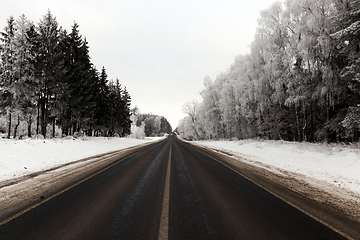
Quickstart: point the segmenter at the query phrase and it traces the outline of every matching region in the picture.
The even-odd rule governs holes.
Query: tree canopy
[[[0,128],[5,129],[8,137],[16,137],[20,125],[27,125],[27,135],[32,136],[33,134],[46,136],[65,135],[71,135],[77,132],[83,132],[88,135],[105,136],[124,136],[130,134],[130,110],[131,96],[124,86],[120,84],[119,80],[109,80],[104,66],[100,73],[91,62],[89,52],[89,44],[86,39],[81,36],[78,23],[74,23],[70,32],[62,28],[49,10],[42,18],[37,25],[30,21],[23,14],[16,21],[13,16],[9,18],[3,32],[0,33],[0,117],[1,115]],[[3,122],[6,115],[6,124]]]
[[[165,134],[169,134],[172,132],[172,128],[169,122],[168,121],[165,117],[153,114],[144,114],[138,113],[138,109],[136,107],[131,111],[133,111],[132,120],[133,118],[133,123],[136,127],[140,127],[144,132],[145,136],[150,137],[158,136],[162,136]]]
[[[178,126],[177,131],[182,137],[189,139],[217,139],[221,138],[240,139],[259,137],[267,139],[281,139],[295,141],[357,141],[360,137],[360,11],[360,0],[289,0],[284,3],[276,2],[261,12],[255,37],[249,54],[239,55],[227,70],[222,72],[213,80],[208,77],[204,79],[204,89],[201,93],[202,102],[186,104],[184,111],[187,115]]]

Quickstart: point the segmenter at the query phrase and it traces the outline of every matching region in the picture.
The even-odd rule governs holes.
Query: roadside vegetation
[[[276,2],[269,8],[261,12],[255,37],[251,45],[250,53],[237,56],[229,68],[219,73],[215,80],[205,76],[201,102],[188,102],[183,109],[187,115],[180,123],[176,130],[181,137],[192,140],[209,139],[243,139],[254,138],[297,141],[357,142],[360,138],[360,0],[354,0],[289,0],[284,3]]]
[[[23,15],[16,19],[10,16],[4,29],[0,34],[0,132],[8,138],[17,138],[37,136],[45,137],[65,136],[77,134],[85,134],[89,136],[124,136],[130,134],[131,121],[130,116],[130,109],[131,97],[126,88],[120,84],[119,80],[109,80],[104,66],[99,72],[90,61],[89,44],[79,31],[79,25],[75,23],[69,32],[61,27],[49,10],[36,25]]]

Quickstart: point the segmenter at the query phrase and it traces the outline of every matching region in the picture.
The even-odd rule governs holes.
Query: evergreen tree
[[[61,96],[65,94],[65,90],[61,80],[63,75],[63,67],[62,54],[60,46],[60,30],[56,18],[52,16],[51,12],[49,10],[46,15],[44,15],[38,26],[39,38],[39,51],[37,57],[37,61],[39,62],[38,77],[40,81],[40,88],[38,92],[38,104],[39,104],[41,113],[40,118],[41,134],[46,138],[47,131],[47,127],[50,115],[52,118],[53,124],[55,124],[56,115],[59,108],[56,104],[58,104],[57,100],[61,99]]]
[[[2,40],[1,49],[1,55],[2,67],[0,83],[1,92],[3,101],[2,104],[8,116],[8,138],[10,138],[11,130],[12,119],[13,107],[13,100],[15,92],[14,93],[15,89],[14,85],[16,80],[15,77],[15,73],[14,60],[15,56],[14,51],[15,51],[14,42],[14,38],[16,30],[16,25],[15,20],[12,16],[7,20],[7,25],[4,30],[4,32],[1,32],[1,42]]]
[[[14,43],[15,49],[15,60],[14,62],[16,78],[17,78],[16,87],[16,96],[17,96],[15,100],[18,111],[18,120],[14,130],[14,137],[16,137],[17,127],[19,126],[21,117],[27,122],[28,126],[28,131],[27,135],[31,138],[31,125],[33,121],[33,115],[35,115],[36,97],[36,87],[38,84],[35,75],[35,62],[36,52],[34,51],[33,38],[34,37],[33,33],[35,28],[34,24],[27,19],[23,14],[16,23],[17,29],[18,29],[15,35]]]
[[[130,134],[131,123],[130,116],[130,110],[131,98],[129,94],[126,89],[122,89],[121,85],[118,79],[116,79],[115,83],[112,81],[110,81],[109,86],[109,97],[108,101],[109,111],[109,116],[108,121],[109,119],[108,135],[113,136],[116,134],[122,137],[126,135]]]
[[[102,134],[104,135],[108,134],[106,132],[109,126],[109,120],[110,122],[109,115],[110,110],[109,103],[109,93],[110,95],[108,84],[108,78],[107,76],[105,67],[103,67],[97,82],[96,87],[97,92],[95,101],[96,105],[94,114],[95,126],[95,135],[98,136]]]
[[[360,60],[360,47],[359,43],[360,39],[360,0],[348,0],[344,1],[335,1],[337,12],[332,20],[333,32],[331,35],[334,45],[333,52],[335,53],[332,62],[332,67],[334,71],[338,71],[340,81],[338,83],[339,88],[341,91],[338,95],[337,105],[333,115],[336,115],[327,123],[327,128],[335,133],[337,140],[341,137],[346,138],[351,138],[352,142],[360,138]]]
[[[124,136],[130,133],[130,111],[131,97],[127,90],[121,86],[119,80],[110,83],[104,66],[100,74],[92,64],[90,60],[88,43],[79,33],[79,26],[75,22],[69,34],[59,26],[49,10],[36,26],[23,15],[16,21],[10,17],[4,30],[1,34],[0,55],[0,115],[7,115],[8,121],[8,137],[10,138],[12,127],[16,138],[21,121],[26,121],[28,125],[27,133],[30,138],[32,134],[31,126],[36,116],[37,121],[36,134],[41,134],[46,138],[49,125],[52,124],[52,136],[55,136],[56,125],[61,126],[62,133],[66,135],[84,130],[88,135],[92,135],[95,129],[95,135],[113,136],[115,135]],[[13,117],[17,120],[14,124]]]
[[[131,97],[126,88],[126,86],[123,91],[122,98],[122,106],[121,110],[122,116],[122,121],[121,125],[123,130],[122,131],[121,136],[125,136],[130,134],[131,132],[131,124],[132,122],[130,118],[131,117],[130,110],[131,101]]]
[[[81,127],[85,128],[89,127],[89,120],[91,116],[91,111],[94,105],[92,101],[92,93],[91,91],[93,82],[92,81],[92,63],[91,65],[88,49],[87,42],[83,40],[79,34],[78,25],[75,23],[72,28],[72,32],[69,34],[64,33],[63,36],[62,45],[64,56],[64,69],[65,73],[63,78],[67,89],[67,94],[63,96],[65,104],[62,112],[61,122],[63,134],[67,135],[73,132],[79,132]]]

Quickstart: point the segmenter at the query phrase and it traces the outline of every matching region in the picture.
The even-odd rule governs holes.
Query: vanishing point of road
[[[137,153],[123,159],[97,174],[4,224],[0,228],[0,239],[42,239],[145,239],[286,239],[347,239],[341,235],[270,193],[208,155],[202,153],[171,134],[168,138]]]

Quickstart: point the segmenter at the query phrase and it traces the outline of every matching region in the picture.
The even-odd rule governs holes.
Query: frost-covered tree
[[[182,110],[187,116],[187,118],[185,118],[183,122],[184,126],[182,127],[186,128],[186,132],[189,132],[189,135],[191,135],[193,139],[194,139],[198,140],[202,138],[201,133],[201,131],[199,121],[201,117],[199,115],[198,111],[199,105],[196,101],[192,101],[187,103],[183,105]]]
[[[162,136],[165,134],[169,134],[173,131],[170,124],[165,117],[152,114],[144,114],[138,113],[132,116],[133,121],[133,125],[137,126],[138,127],[142,127],[144,131],[146,136]]]
[[[12,117],[13,109],[13,100],[15,92],[14,91],[14,85],[16,81],[15,76],[15,66],[14,68],[15,55],[14,38],[16,30],[16,23],[14,17],[11,16],[7,21],[7,24],[2,33],[1,31],[1,56],[2,68],[1,75],[0,84],[2,99],[2,106],[5,110],[5,111],[8,116],[8,138],[10,138],[11,134]]]
[[[14,137],[16,137],[17,129],[20,123],[20,119],[26,120],[28,127],[27,135],[31,138],[31,126],[34,120],[36,101],[36,92],[39,85],[36,75],[35,69],[36,63],[35,40],[36,35],[34,33],[35,29],[35,25],[26,18],[25,15],[21,15],[19,19],[16,22],[17,29],[14,40],[15,54],[15,59],[14,63],[16,79],[17,79],[15,88],[16,96],[15,103],[17,107],[18,113],[17,123],[14,130]]]
[[[260,137],[270,139],[281,139],[303,141],[322,141],[357,140],[360,136],[360,128],[356,120],[360,103],[359,59],[360,19],[360,0],[318,0],[314,1],[302,0],[289,0],[284,3],[277,2],[261,12],[255,37],[249,54],[237,57],[228,70],[220,72],[214,80],[206,77],[204,81],[204,89],[201,93],[202,99],[195,118],[190,114],[181,121],[178,128],[182,135],[189,139],[208,138],[239,138]],[[198,131],[202,126],[203,132]]]
[[[341,91],[339,95],[340,97],[338,101],[340,105],[337,110],[334,118],[329,121],[327,127],[335,132],[338,140],[341,137],[349,137],[354,141],[360,137],[360,126],[357,119],[360,119],[360,43],[360,0],[346,0],[344,1],[334,1],[336,8],[336,15],[331,19],[333,24],[333,32],[331,36],[334,43],[334,53],[333,64],[339,73],[339,88]]]

